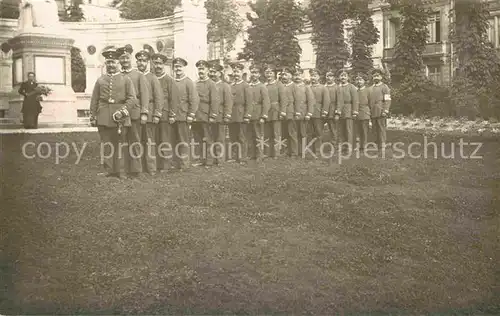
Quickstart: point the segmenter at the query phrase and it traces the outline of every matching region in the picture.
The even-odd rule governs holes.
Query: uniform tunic
[[[259,120],[262,118],[267,119],[270,107],[270,101],[266,85],[260,82],[255,83],[250,83],[250,90],[252,94],[252,98],[253,104],[251,114],[252,115],[251,120]]]
[[[216,108],[216,112],[217,116],[216,121],[218,122],[222,122],[224,117],[231,118],[232,111],[233,105],[233,101],[231,89],[231,86],[227,83],[221,80],[216,83],[217,90],[219,96],[217,100],[219,105]]]
[[[312,118],[321,118],[323,112],[329,112],[330,100],[330,95],[328,90],[325,86],[320,84],[315,84],[317,85],[311,85],[311,89],[314,94],[315,103],[313,112],[312,113]]]
[[[282,83],[275,80],[271,83],[267,83],[267,87],[270,103],[270,107],[268,117],[268,121],[274,121],[279,120],[280,112],[287,113],[287,95],[285,87]]]
[[[381,116],[383,111],[388,112],[391,104],[390,91],[389,87],[385,83],[380,83],[377,85],[372,85],[370,88],[370,92],[369,97],[370,101],[371,117],[376,118]]]
[[[168,119],[172,117],[175,118],[177,114],[179,103],[179,97],[178,93],[177,86],[174,79],[170,76],[165,73],[162,75],[157,77],[161,87],[163,96],[163,106],[162,110],[161,121],[168,121]]]
[[[131,120],[135,120],[139,119],[141,114],[148,114],[149,100],[149,94],[147,80],[144,74],[136,69],[131,69],[122,71],[122,73],[130,78],[134,86],[136,101],[133,107],[129,110],[130,114]]]
[[[363,87],[359,89],[358,88],[359,108],[359,112],[358,119],[361,120],[369,120],[370,118],[369,96],[369,88]]]
[[[90,107],[91,115],[95,117],[97,121],[97,125],[111,127],[116,127],[117,125],[112,118],[113,113],[121,109],[128,109],[130,114],[130,109],[135,106],[135,91],[132,81],[126,76],[120,73],[116,73],[112,75],[106,74],[101,76],[95,84],[91,98]],[[124,126],[130,126],[130,117],[124,122]]]
[[[337,104],[337,98],[342,97],[340,94],[339,96],[337,92],[338,88],[338,85],[334,83],[332,84],[325,84],[325,87],[328,89],[329,93],[330,101],[330,105],[328,108],[328,116],[329,118],[333,118],[335,116],[335,112]]]
[[[239,123],[243,122],[244,117],[250,118],[252,113],[252,97],[249,84],[242,80],[237,83],[233,83],[231,87],[233,98],[232,122]]]
[[[179,103],[176,120],[179,121],[186,121],[188,115],[195,115],[198,109],[199,103],[199,97],[195,85],[191,79],[185,76],[181,78],[175,78],[175,82],[177,89],[179,95],[178,96]]]
[[[296,113],[300,114],[298,119],[302,119],[308,114],[312,114],[314,107],[315,102],[314,95],[310,87],[303,83],[298,84],[294,84],[294,93],[295,109]]]
[[[210,117],[215,119],[218,115],[218,110],[217,108],[219,104],[218,97],[218,92],[215,83],[211,79],[207,79],[202,81],[199,79],[196,83],[196,91],[198,92],[199,100],[199,104],[198,109],[196,113],[196,121],[208,122]]]
[[[340,114],[342,118],[352,118],[352,114],[355,112],[358,112],[359,106],[358,94],[357,89],[353,84],[349,83],[343,85],[338,85],[337,96],[337,105],[336,109]]]
[[[164,100],[163,90],[158,79],[155,75],[148,71],[144,74],[147,80],[148,86],[149,95],[148,97],[149,101],[148,112],[148,122],[152,122],[154,117],[161,118],[165,101]]]

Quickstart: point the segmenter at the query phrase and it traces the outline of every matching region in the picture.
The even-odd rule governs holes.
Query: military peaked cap
[[[200,60],[196,62],[195,66],[198,67],[203,67],[210,68],[210,64],[205,60]]]
[[[384,71],[383,70],[379,68],[376,68],[372,70],[371,73],[372,76],[376,74],[380,74],[382,76],[384,75]]]
[[[102,56],[106,57],[104,58],[107,59],[118,59],[119,55],[116,50],[115,48],[109,48],[102,52]]]
[[[309,69],[309,73],[310,75],[317,74],[318,74],[319,76],[320,72],[318,69],[314,68],[313,69]]]
[[[145,57],[146,59],[150,59],[151,55],[150,57],[150,52],[146,50],[142,50],[140,51],[135,54],[135,58],[138,59],[142,57]]]
[[[244,70],[244,65],[240,63],[233,63],[231,66],[231,68],[235,69]]]
[[[151,56],[151,60],[154,62],[160,62],[165,64],[166,63],[168,59],[167,56],[164,55],[159,53],[156,53]]]
[[[132,47],[130,45],[126,45],[126,46],[118,48],[117,51],[117,52],[119,55],[120,56],[128,54],[130,55],[133,51]]]
[[[349,74],[347,70],[345,69],[341,69],[337,71],[337,76],[339,76],[344,73]]]
[[[178,57],[176,58],[174,58],[172,62],[173,65],[178,64],[182,64],[180,65],[187,66],[188,64],[188,63],[185,59]]]
[[[224,68],[224,67],[217,62],[212,62],[214,63],[211,63],[210,69],[214,69],[215,71],[222,72]]]

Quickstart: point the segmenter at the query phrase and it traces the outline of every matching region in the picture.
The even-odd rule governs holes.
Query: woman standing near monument
[[[18,92],[24,96],[23,104],[21,112],[23,113],[23,124],[26,129],[34,129],[38,128],[38,117],[41,112],[40,95],[36,88],[38,86],[34,72],[30,72],[28,75],[28,81],[22,83]]]

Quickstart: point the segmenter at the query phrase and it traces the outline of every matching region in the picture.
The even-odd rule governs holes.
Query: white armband
[[[384,94],[383,97],[383,101],[390,101],[391,99],[391,95],[389,94]]]

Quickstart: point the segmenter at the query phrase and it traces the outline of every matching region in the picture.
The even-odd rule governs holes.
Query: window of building
[[[487,33],[488,39],[494,46],[495,44],[495,40],[496,36],[495,31],[495,20],[496,19],[492,18],[488,21],[489,23],[488,31]]]
[[[431,65],[427,66],[426,67],[426,72],[427,78],[436,84],[441,85],[442,83],[442,66],[440,65],[437,66]]]
[[[441,27],[440,16],[440,12],[437,12],[430,15],[428,24],[427,29],[428,27],[428,42],[431,43],[437,43],[441,42]]]
[[[387,19],[385,24],[384,41],[384,47],[387,48],[393,48],[395,45],[397,40],[397,36],[399,32],[400,28],[400,20],[397,18],[391,18]]]
[[[220,49],[221,49],[220,44],[220,42],[210,42],[209,45],[209,60],[221,59],[220,58],[221,54]]]

